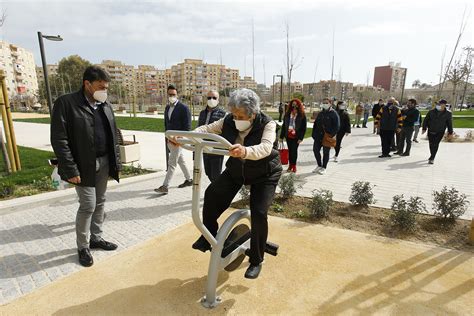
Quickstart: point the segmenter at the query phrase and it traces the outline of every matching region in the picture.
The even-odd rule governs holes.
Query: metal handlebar
[[[172,137],[180,137],[176,140],[184,149],[192,151],[196,151],[196,146],[198,145],[202,147],[202,151],[205,153],[220,155],[229,155],[228,150],[232,144],[222,137],[216,134],[173,130],[165,131],[165,135],[167,138]]]

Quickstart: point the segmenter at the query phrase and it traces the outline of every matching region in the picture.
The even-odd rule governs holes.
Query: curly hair
[[[304,107],[302,103],[299,99],[295,98],[296,99],[293,99],[288,103],[287,110],[285,114],[290,114],[292,110],[291,104],[295,103],[297,104],[297,107],[298,115],[305,116],[305,114]]]

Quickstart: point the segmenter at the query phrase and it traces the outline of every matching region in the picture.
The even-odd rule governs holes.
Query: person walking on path
[[[403,156],[409,156],[411,148],[412,140],[411,140],[414,130],[414,124],[418,119],[420,114],[418,109],[416,109],[416,104],[417,104],[416,100],[412,98],[408,100],[407,109],[403,111],[403,126],[400,133],[400,140],[398,146],[398,150],[395,154]],[[406,148],[404,152],[404,149],[406,141]]]
[[[346,110],[347,109],[346,105],[343,101],[339,101],[337,104],[337,110],[336,108],[340,121],[340,128],[338,132],[337,131],[336,142],[335,151],[334,162],[338,162],[338,157],[340,152],[342,140],[344,136],[348,136],[351,132],[351,128],[350,117]]]
[[[219,101],[219,94],[216,90],[212,90],[207,93],[207,105],[205,109],[200,112],[198,120],[198,126],[207,125],[219,120],[225,116],[226,112],[222,108],[218,107]],[[223,159],[225,158],[221,155],[203,154],[203,161],[205,172],[211,182],[215,181],[222,171]]]
[[[423,125],[422,134],[428,132],[428,136],[430,152],[430,156],[428,160],[428,164],[433,164],[441,141],[444,135],[446,129],[448,129],[448,138],[451,138],[453,134],[452,113],[446,109],[447,100],[441,99],[434,109],[430,110],[423,121]]]
[[[322,109],[317,116],[313,125],[312,136],[314,141],[313,150],[318,166],[312,171],[314,173],[325,174],[327,166],[329,160],[330,148],[335,146],[335,140],[334,138],[339,130],[340,122],[337,112],[331,107],[331,103],[329,99],[325,98],[321,106]],[[321,153],[320,155],[321,147],[323,150],[323,160],[321,160]],[[327,143],[331,141],[334,145]]]
[[[419,110],[419,114],[417,119],[414,124],[414,133],[413,142],[418,143],[417,137],[418,137],[419,132],[422,122],[422,115],[420,111]]]
[[[199,127],[194,131],[219,134],[233,144],[229,149],[229,155],[224,172],[213,182],[207,188],[204,195],[203,222],[212,235],[216,236],[218,229],[218,219],[223,212],[227,210],[232,201],[243,185],[250,185],[250,194],[251,230],[249,256],[250,264],[245,273],[245,278],[254,279],[258,277],[262,267],[268,233],[268,208],[272,205],[276,188],[282,173],[282,169],[276,139],[276,123],[273,119],[262,112],[260,108],[260,100],[257,94],[249,89],[240,89],[232,92],[228,104],[228,108],[231,113],[224,118],[211,124]],[[212,249],[209,243],[202,235],[193,243],[192,248],[205,252]]]
[[[360,121],[362,117],[364,111],[364,107],[363,107],[361,102],[359,102],[356,107],[355,110],[355,117],[353,127],[361,128],[360,127]]]
[[[281,128],[280,137],[280,141],[286,140],[288,146],[289,156],[289,166],[287,171],[296,173],[296,167],[297,163],[298,151],[299,144],[303,141],[305,134],[307,126],[307,121],[304,110],[304,106],[299,99],[294,99],[290,101],[286,114],[283,119],[283,123]]]
[[[373,134],[377,133],[378,134],[379,134],[379,130],[376,125],[375,122],[376,115],[379,113],[380,109],[384,106],[383,99],[379,99],[378,103],[374,104],[372,108],[372,116],[374,121],[373,128]]]
[[[366,128],[367,128],[367,125],[369,117],[370,116],[372,107],[368,100],[367,100],[365,104],[364,105],[364,109],[363,126],[361,127]]]
[[[178,93],[176,87],[170,84],[167,89],[169,104],[166,106],[164,114],[165,120],[165,131],[170,130],[174,130],[189,131],[191,128],[191,114],[188,106],[178,100]],[[161,194],[167,194],[168,190],[169,184],[174,174],[176,166],[179,165],[185,177],[185,181],[177,187],[182,188],[192,185],[192,180],[184,159],[181,147],[172,141],[166,140],[167,147],[169,151],[168,169],[163,184],[154,191]]]
[[[394,136],[395,132],[400,130],[402,126],[402,119],[401,112],[395,104],[393,98],[388,100],[386,105],[381,108],[375,119],[374,125],[375,123],[380,131],[381,144],[382,148],[382,155],[379,156],[379,158],[391,157],[390,153],[390,149]]]
[[[109,251],[117,249],[117,245],[102,238],[102,228],[105,218],[105,205],[107,184],[109,176],[113,178],[118,182],[121,165],[116,123],[112,107],[107,101],[107,90],[111,79],[108,73],[98,66],[88,66],[83,75],[83,85],[79,91],[61,96],[55,101],[51,116],[51,144],[58,160],[58,172],[62,179],[74,185],[79,199],[79,207],[76,218],[76,240],[78,251],[79,262],[82,266],[89,267],[93,265],[93,258],[89,250],[97,248]]]

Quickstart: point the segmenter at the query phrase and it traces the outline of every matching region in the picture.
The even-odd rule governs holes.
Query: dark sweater
[[[329,109],[331,110],[324,110],[319,113],[313,125],[312,138],[315,140],[322,140],[325,132],[331,135],[332,137],[336,135],[339,130],[340,126],[340,120],[338,115],[335,110]]]
[[[351,126],[350,117],[346,110],[339,110],[338,113],[340,120],[340,128],[337,134],[342,135],[347,133],[351,133]]]
[[[418,120],[420,113],[416,108],[410,108],[412,109],[408,109],[402,113],[402,116],[404,116],[403,123],[403,127],[413,127],[415,122]]]
[[[101,157],[107,155],[111,150],[112,137],[110,134],[110,127],[106,116],[103,109],[103,105],[99,105],[97,109],[93,110],[94,116],[94,137],[95,145],[96,157]]]
[[[423,122],[423,130],[429,129],[428,130],[429,133],[444,133],[447,127],[449,134],[453,134],[452,119],[452,113],[447,110],[443,111],[439,111],[435,109],[431,109],[427,114]]]

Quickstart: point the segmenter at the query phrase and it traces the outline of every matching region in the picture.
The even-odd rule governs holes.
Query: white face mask
[[[215,108],[218,104],[218,100],[210,99],[211,100],[207,100],[207,105],[211,108]]]
[[[329,104],[322,104],[321,106],[323,110],[328,110],[330,106]]]
[[[234,120],[236,127],[239,131],[244,131],[248,129],[251,125],[252,123],[250,121],[246,120]]]
[[[171,104],[173,104],[177,101],[177,97],[173,96],[174,97],[169,97],[168,99]]]
[[[441,105],[436,105],[435,108],[439,111],[441,111],[442,108]]]
[[[346,108],[346,106],[339,106],[340,111],[341,110],[345,110]]]
[[[107,99],[107,91],[105,90],[98,90],[94,92],[93,97],[95,100],[101,103],[104,103]]]

